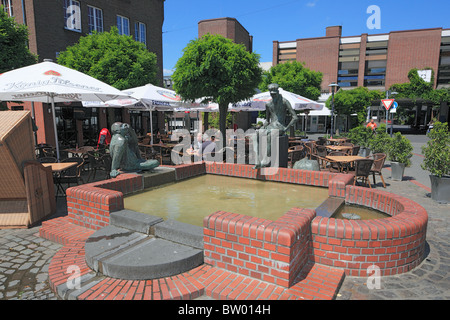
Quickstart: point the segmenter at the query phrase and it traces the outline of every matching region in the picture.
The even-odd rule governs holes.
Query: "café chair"
[[[369,180],[369,176],[371,172],[371,169],[373,165],[374,161],[373,159],[362,159],[355,161],[355,172],[353,185],[354,187],[356,183],[359,179],[363,184],[368,184],[370,188],[372,188]]]
[[[374,162],[372,167],[370,171],[373,177],[373,182],[375,186],[376,184],[375,175],[379,175],[381,178],[383,185],[384,189],[386,186],[382,173],[382,169],[384,165],[386,158],[387,155],[384,153],[374,153],[373,156]]]

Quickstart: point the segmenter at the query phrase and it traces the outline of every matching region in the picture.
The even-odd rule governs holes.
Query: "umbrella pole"
[[[54,100],[54,96],[52,94],[51,97],[51,102],[53,117],[54,130],[55,138],[56,150],[57,158],[57,162],[60,162],[59,146],[57,132],[56,117]]]
[[[152,110],[150,107],[150,122],[151,138],[151,145],[153,145],[153,123]]]

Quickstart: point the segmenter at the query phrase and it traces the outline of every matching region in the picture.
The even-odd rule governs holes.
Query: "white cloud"
[[[163,74],[166,75],[172,75],[174,71],[173,69],[163,69]]]
[[[319,0],[314,0],[309,2],[305,5],[308,7],[315,7],[318,1]]]

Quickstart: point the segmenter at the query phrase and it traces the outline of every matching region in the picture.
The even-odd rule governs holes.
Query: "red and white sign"
[[[394,99],[385,99],[381,100],[383,104],[387,111],[388,110],[389,110],[392,105],[393,105],[394,101]]]

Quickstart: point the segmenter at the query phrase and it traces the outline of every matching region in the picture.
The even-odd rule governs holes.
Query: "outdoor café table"
[[[65,162],[61,163],[43,163],[41,164],[45,167],[51,167],[53,175],[55,179],[54,180],[57,187],[57,194],[60,189],[64,195],[65,192],[64,189],[61,184],[60,181],[60,174],[61,172],[70,168],[74,166],[78,165],[78,162]]]
[[[347,151],[353,148],[352,146],[347,146],[331,145],[326,145],[326,148],[333,151]]]
[[[84,146],[84,147],[65,149],[63,150],[66,151],[74,155],[74,156],[81,157],[86,154],[87,154],[88,151],[93,151],[95,148],[91,146]]]
[[[330,138],[326,140],[331,144],[335,144],[337,145],[346,141],[348,139],[342,138]]]
[[[353,163],[354,161],[366,158],[359,156],[326,156],[326,159],[328,159],[332,161],[337,163],[340,169],[341,172],[343,168],[347,168],[347,170],[349,166],[348,165]]]

